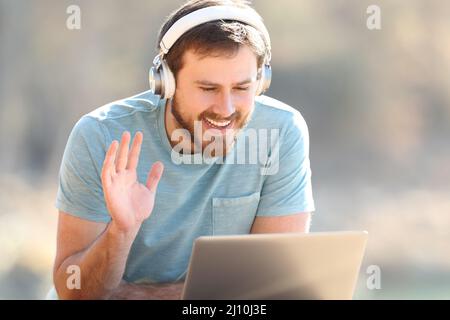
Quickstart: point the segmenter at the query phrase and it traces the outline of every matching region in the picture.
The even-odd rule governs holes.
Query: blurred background
[[[312,221],[312,231],[369,230],[369,241],[355,295],[355,299],[450,299],[450,2],[438,0],[276,0],[254,0],[253,5],[264,18],[272,37],[273,51],[273,82],[268,94],[299,109],[309,125],[314,194],[317,210]],[[0,0],[0,299],[43,299],[50,286],[55,247],[57,212],[54,203],[57,188],[59,167],[66,141],[75,122],[84,114],[104,104],[148,90],[148,71],[155,53],[156,35],[166,16],[183,2],[179,0],[88,1],[44,0]],[[377,4],[381,10],[381,30],[369,30],[366,25],[368,5]],[[70,15],[65,11],[72,4],[81,8],[81,30],[69,30],[65,24]],[[381,288],[374,289],[367,285],[373,264],[381,270]]]

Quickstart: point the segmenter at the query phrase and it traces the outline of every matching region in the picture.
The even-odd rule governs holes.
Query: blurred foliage
[[[385,298],[397,297],[450,298],[450,283],[436,279],[449,278],[450,260],[448,256],[450,217],[450,144],[450,2],[438,0],[404,0],[384,1],[348,0],[282,0],[276,1],[254,0],[254,6],[264,18],[272,38],[274,79],[268,94],[298,108],[308,122],[311,138],[311,155],[317,212],[314,217],[312,230],[367,229],[371,235],[356,297]],[[0,298],[42,298],[51,281],[52,260],[54,256],[57,212],[53,205],[56,190],[58,170],[65,144],[71,129],[80,116],[106,103],[147,90],[147,76],[155,51],[157,33],[166,16],[182,2],[173,0],[159,1],[140,0],[126,1],[95,0],[69,1],[0,0],[0,201]],[[363,287],[366,279],[364,266],[378,264],[384,275],[383,289],[372,293]],[[372,32],[366,28],[366,8],[371,4],[379,4],[382,14],[382,30]],[[68,30],[66,8],[73,3],[81,7],[81,30]]]

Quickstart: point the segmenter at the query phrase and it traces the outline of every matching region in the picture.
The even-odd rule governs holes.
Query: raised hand
[[[130,150],[129,151],[130,133],[127,131],[123,133],[120,144],[115,139],[110,145],[105,157],[103,165],[101,179],[107,208],[117,229],[124,232],[133,231],[138,230],[143,221],[151,215],[154,205],[156,189],[164,169],[163,164],[159,161],[154,163],[150,171],[145,186],[138,181],[136,171],[143,138],[142,132],[137,132],[135,136]]]

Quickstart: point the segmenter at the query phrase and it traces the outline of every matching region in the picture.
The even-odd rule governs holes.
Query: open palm
[[[145,219],[149,217],[154,207],[155,196],[156,190],[164,168],[161,162],[154,163],[148,175],[147,181],[145,185],[140,183],[137,178],[137,174],[136,170],[139,158],[143,137],[142,132],[137,132],[135,136],[130,150],[129,151],[130,133],[126,131],[123,133],[120,144],[115,139],[110,145],[104,160],[101,179],[107,208],[113,221],[120,230],[127,231],[139,227]]]

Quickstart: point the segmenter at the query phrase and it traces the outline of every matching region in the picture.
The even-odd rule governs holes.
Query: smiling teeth
[[[222,122],[214,121],[208,118],[205,118],[206,121],[213,125],[217,127],[224,127],[228,126],[231,122],[232,121],[224,121]]]

